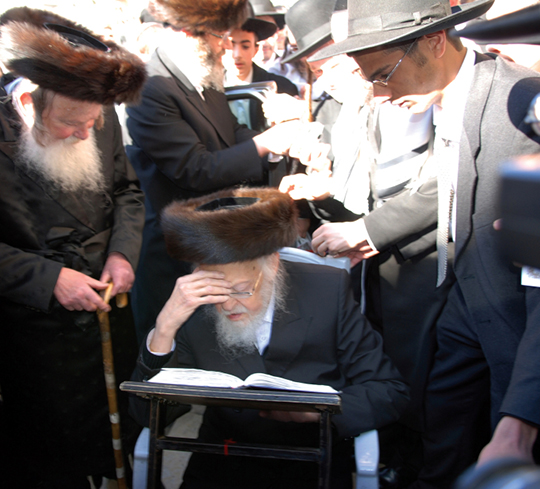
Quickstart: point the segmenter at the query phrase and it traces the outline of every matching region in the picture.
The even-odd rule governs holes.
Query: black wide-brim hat
[[[461,37],[465,37],[473,40],[480,44],[494,43],[507,44],[535,44],[540,45],[540,5],[534,5],[488,21],[474,23],[452,34]]]
[[[273,35],[277,30],[277,25],[271,22],[256,18],[252,4],[249,1],[248,8],[249,16],[246,21],[242,24],[241,29],[245,31],[254,32],[256,35],[259,41],[265,40]]]
[[[332,39],[331,24],[331,18],[334,11],[334,2],[326,0],[300,0],[293,4],[289,9],[285,15],[285,22],[296,40],[297,50],[293,51],[287,56],[283,58],[282,63],[292,62],[296,60],[310,55]]]
[[[283,247],[293,245],[297,236],[296,222],[298,213],[295,203],[290,196],[274,188],[241,188],[230,190],[224,190],[202,197],[170,203],[161,213],[161,225],[169,255],[179,260],[195,263],[214,264],[223,264],[247,261],[270,255]]]
[[[326,47],[317,52],[309,61],[315,61],[340,54],[347,54],[418,38],[424,35],[447,29],[480,16],[487,12],[495,0],[482,0],[452,7],[448,0],[352,0],[348,1],[348,27],[347,38],[342,41]]]

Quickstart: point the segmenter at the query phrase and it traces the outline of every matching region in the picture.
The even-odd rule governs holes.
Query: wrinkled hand
[[[367,240],[367,236],[364,235],[362,226],[358,224],[358,220],[353,222],[323,224],[313,234],[312,245],[312,249],[321,256],[330,255],[336,257],[348,256],[351,260],[351,266],[354,266],[364,259],[378,254],[378,251],[372,249]]]
[[[108,313],[111,309],[109,305],[105,303],[96,290],[99,291],[106,289],[109,284],[94,279],[82,273],[72,269],[64,267],[61,270],[54,288],[53,294],[60,304],[69,311],[81,311],[83,310],[92,312],[99,309]]]
[[[294,120],[276,125],[268,129],[264,132],[254,137],[253,140],[258,150],[259,156],[264,156],[270,152],[277,155],[287,154],[289,149],[294,141],[298,139],[304,125],[299,120]]]
[[[189,318],[199,306],[207,304],[216,304],[226,302],[231,291],[231,283],[224,279],[224,273],[213,271],[205,271],[197,269],[191,274],[177,279],[173,292],[158,316],[156,321],[155,332],[150,346],[152,351],[157,352],[163,351],[168,352],[173,339],[177,331]]]
[[[331,172],[316,172],[309,175],[303,174],[296,174],[283,177],[279,186],[279,190],[283,193],[288,193],[292,199],[297,200],[305,199],[312,200],[324,199],[330,196],[331,176]]]
[[[273,94],[268,96],[266,101],[261,105],[265,116],[271,124],[278,124],[282,122],[297,119],[303,119],[306,115],[308,106],[306,102],[298,99],[287,94]]]
[[[281,411],[273,410],[271,411],[259,411],[259,416],[268,419],[272,419],[277,421],[286,422],[306,423],[310,423],[319,422],[320,418],[320,413],[306,412],[297,412]]]
[[[116,252],[111,252],[107,259],[101,276],[99,281],[107,283],[113,282],[113,287],[111,293],[111,297],[113,297],[120,293],[128,292],[132,287],[135,277],[134,271],[131,265],[123,254]]]
[[[521,459],[532,464],[534,462],[532,454],[532,447],[536,439],[538,433],[538,429],[516,418],[505,416],[499,422],[491,440],[483,449],[478,459],[477,466],[480,466],[489,461],[500,458],[508,457]]]

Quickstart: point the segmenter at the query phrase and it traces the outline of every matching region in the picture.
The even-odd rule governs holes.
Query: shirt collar
[[[475,51],[468,49],[456,78],[444,89],[444,97],[441,106],[435,105],[433,109],[433,121],[436,128],[436,132],[439,137],[455,142],[459,142],[462,130],[462,124],[467,100],[474,73]]]

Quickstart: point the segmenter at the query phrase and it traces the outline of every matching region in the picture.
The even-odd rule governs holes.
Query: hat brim
[[[427,25],[421,26],[413,26],[397,30],[384,30],[367,34],[362,34],[351,36],[342,41],[326,47],[322,49],[307,61],[317,61],[341,54],[349,54],[403,41],[417,38],[427,34],[450,28],[473,19],[482,15],[490,9],[495,0],[481,0],[479,1],[465,4],[452,7],[452,14]]]
[[[540,45],[540,5],[534,5],[491,20],[482,22],[477,22],[458,31],[453,31],[452,35],[468,38],[473,40],[480,44],[496,43],[505,44],[535,44]]]
[[[246,20],[240,29],[247,31],[251,31],[255,32],[259,41],[265,40],[273,35],[277,31],[277,27],[275,24],[259,19],[250,17]]]
[[[307,46],[302,49],[295,51],[291,53],[282,59],[281,63],[288,63],[293,62],[303,57],[307,57],[321,48],[325,44],[331,40],[332,38],[331,34],[328,34],[319,39],[315,42]]]

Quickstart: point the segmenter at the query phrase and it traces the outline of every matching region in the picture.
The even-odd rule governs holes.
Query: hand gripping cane
[[[109,317],[108,313],[100,310],[97,311],[100,328],[102,347],[105,380],[107,391],[109,414],[112,431],[112,442],[115,459],[117,483],[119,489],[127,489],[123,460],[120,424],[120,416],[118,410],[112,346]],[[123,293],[116,296],[117,307],[121,308],[127,306],[127,294]],[[108,304],[110,300],[113,285],[111,282],[102,294],[104,302]]]

